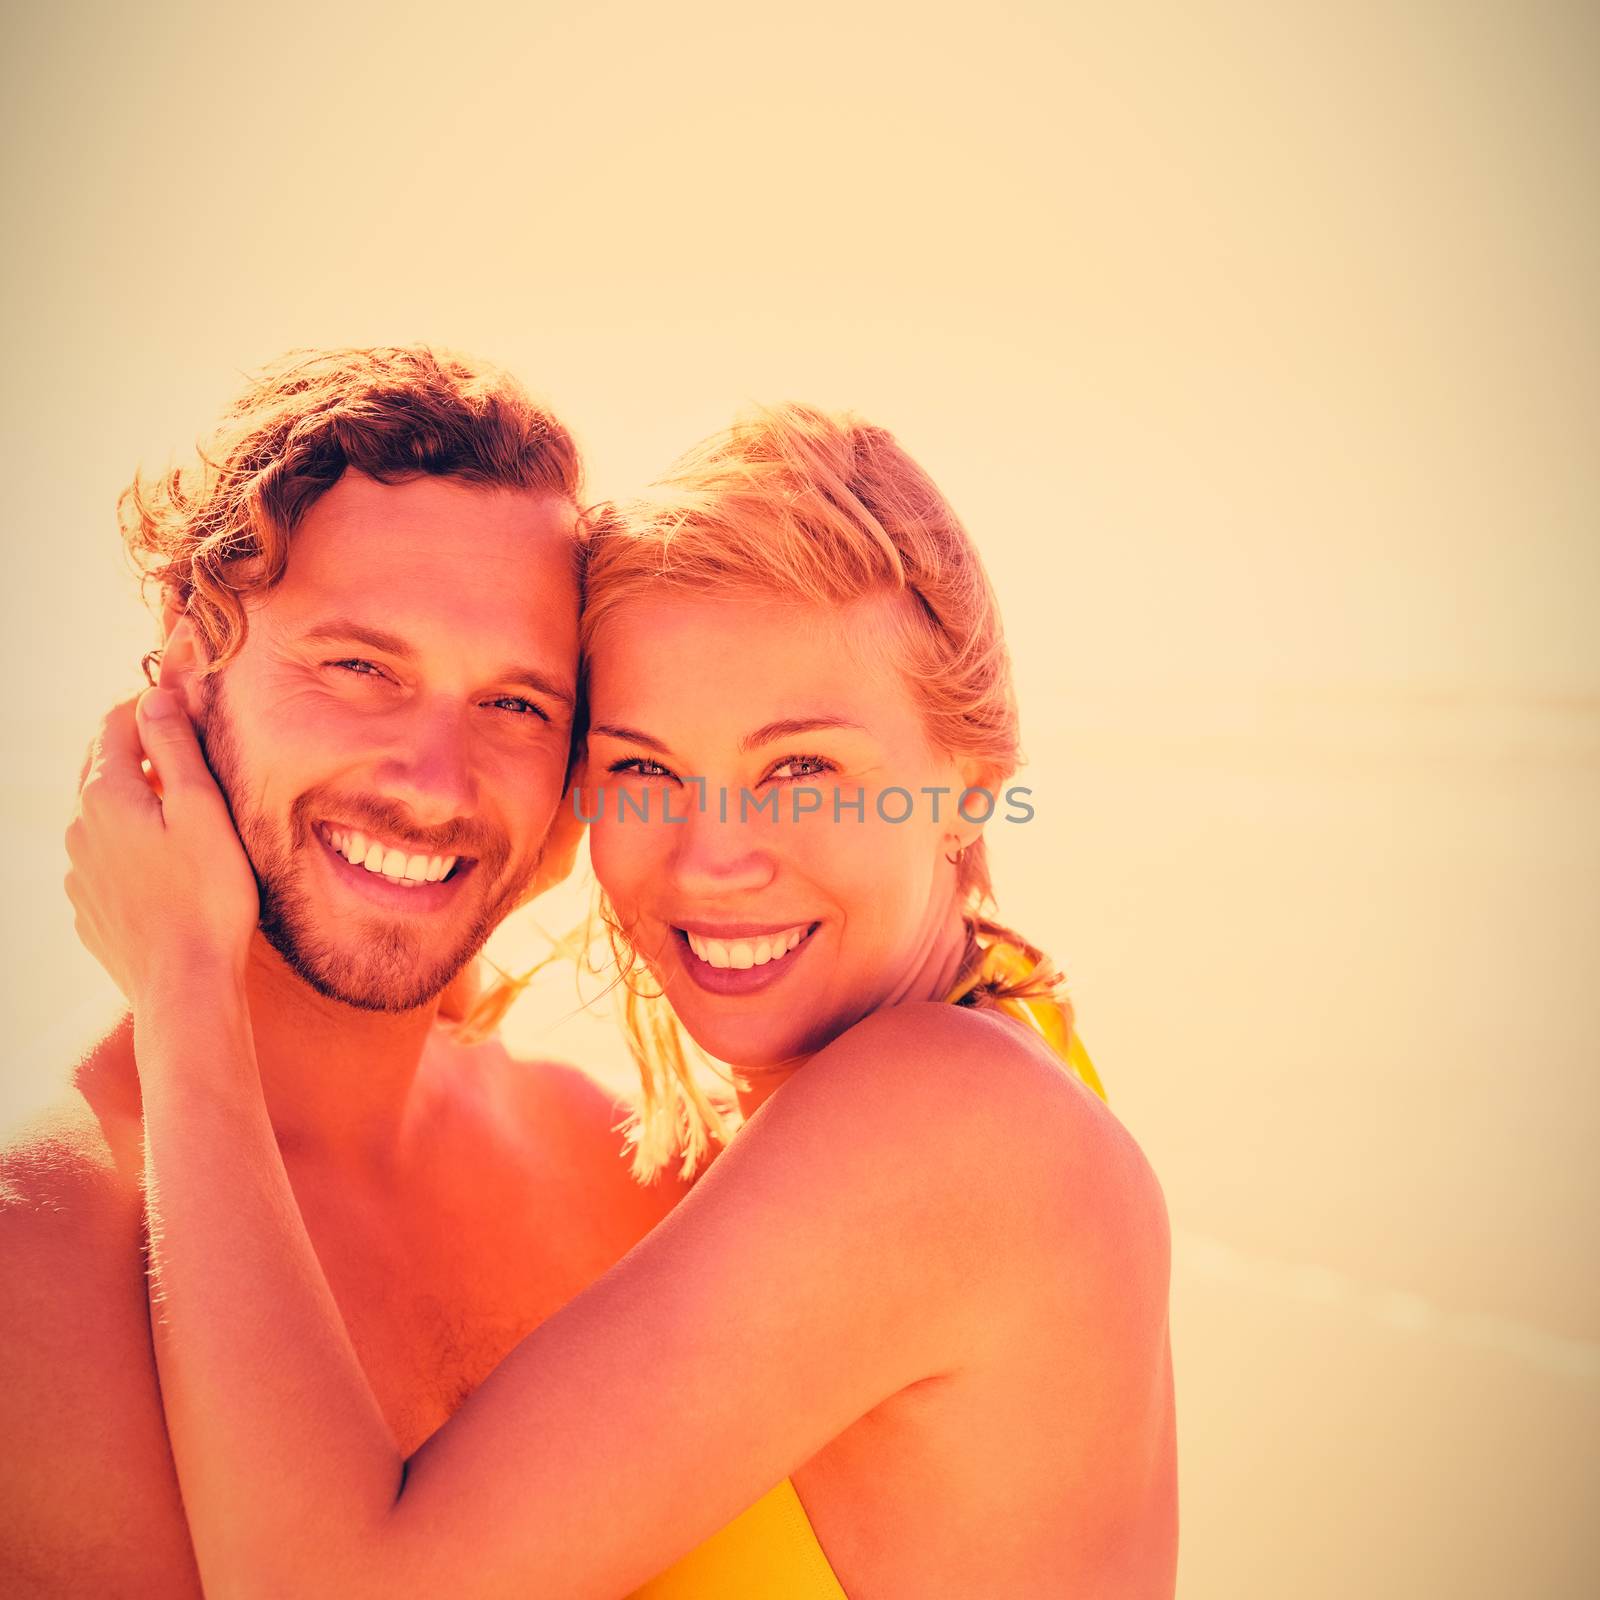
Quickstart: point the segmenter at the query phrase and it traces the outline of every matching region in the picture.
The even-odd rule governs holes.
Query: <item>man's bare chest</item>
[[[308,1210],[307,1226],[358,1356],[402,1450],[409,1453],[441,1426],[525,1336],[570,1300],[610,1264],[591,1220],[567,1205],[554,1209],[536,1188],[487,1189],[473,1198],[451,1197],[430,1205],[411,1202],[383,1213],[356,1206]]]

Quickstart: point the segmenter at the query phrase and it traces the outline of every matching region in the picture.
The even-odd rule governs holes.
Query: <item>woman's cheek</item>
[[[634,822],[631,827],[617,819],[614,809],[615,799],[609,796],[603,808],[593,790],[578,796],[581,816],[592,818],[589,824],[591,865],[599,884],[613,904],[619,908],[634,901],[643,882],[649,879],[659,854],[658,829]]]
[[[788,846],[785,852],[794,866],[816,883],[828,885],[837,899],[845,900],[864,892],[871,894],[905,846],[899,835],[905,831],[879,820],[869,798],[862,816],[852,804],[835,808],[831,804],[793,819],[785,812],[780,823]]]
[[[606,894],[613,897],[618,867],[616,846],[610,829],[601,815],[597,815],[594,803],[594,791],[586,789],[576,792],[573,799],[580,815],[591,819],[588,826],[590,861],[597,880]]]

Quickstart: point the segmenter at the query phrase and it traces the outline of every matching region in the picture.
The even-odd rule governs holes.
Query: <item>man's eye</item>
[[[806,756],[786,758],[771,770],[768,775],[769,780],[774,778],[793,781],[815,776],[832,769],[832,764],[823,758]]]
[[[502,696],[486,703],[516,716],[534,716],[546,722],[550,720],[547,714],[536,704],[522,697],[510,696]]]
[[[357,658],[351,658],[330,663],[334,666],[359,676],[369,676],[380,677],[384,676],[382,669],[371,662]]]

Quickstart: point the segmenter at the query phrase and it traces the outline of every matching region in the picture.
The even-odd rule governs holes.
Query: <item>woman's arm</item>
[[[257,1082],[238,969],[226,958],[179,972],[153,961],[135,976],[136,1045],[145,1093],[159,1356],[169,1427],[202,1574],[214,1595],[545,1594],[615,1600],[704,1539],[878,1403],[917,1381],[1004,1359],[1017,1307],[1041,1278],[1083,1264],[1081,1330],[1087,1360],[1095,1305],[1154,1272],[1165,1243],[1154,1182],[1109,1114],[992,1020],[921,1005],[873,1016],[825,1051],[769,1101],[676,1210],[616,1268],[532,1334],[409,1462],[399,1456],[352,1349],[292,1198]],[[145,743],[167,789],[166,813],[117,848],[119,893],[139,877],[148,887],[218,848],[195,837],[217,821],[199,802],[210,780],[182,717],[145,725]],[[1128,1237],[1107,1253],[1105,1217]]]
[[[248,1413],[283,1404],[316,1418],[327,1406],[343,1407],[315,1430],[322,1454],[347,1444],[357,1473],[393,1454],[393,1445],[305,1233],[262,1097],[245,994],[247,948],[260,913],[257,887],[223,800],[176,698],[156,690],[112,710],[92,748],[67,844],[73,867],[67,881],[80,937],[131,1001],[145,1128],[145,1166],[155,1340],[167,1419],[206,1584],[233,1592],[233,1561],[264,1528],[294,1514],[297,1492],[319,1474],[302,1477],[304,1430],[248,1426]],[[249,1437],[227,1468],[215,1469],[213,1459],[232,1454],[235,1428]],[[346,1482],[353,1467],[329,1460],[329,1475]],[[140,771],[147,751],[154,785]]]

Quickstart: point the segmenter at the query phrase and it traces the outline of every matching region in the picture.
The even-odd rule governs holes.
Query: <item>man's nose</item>
[[[420,825],[435,827],[474,813],[478,803],[477,775],[472,756],[470,717],[472,709],[440,700],[422,706],[395,731],[397,735],[375,775],[380,792],[404,805]]]

